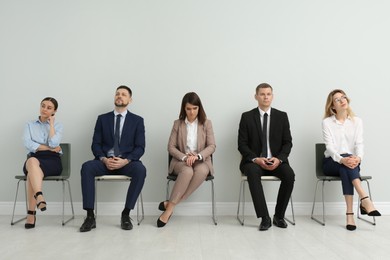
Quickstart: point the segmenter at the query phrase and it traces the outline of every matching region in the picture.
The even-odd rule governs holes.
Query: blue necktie
[[[267,158],[268,154],[267,156],[268,149],[267,144],[267,123],[268,115],[266,112],[263,116],[263,120],[262,137],[262,157],[263,157]]]
[[[120,126],[121,114],[118,114],[116,117],[116,123],[114,137],[114,155],[116,156],[120,155],[119,143],[120,141]]]

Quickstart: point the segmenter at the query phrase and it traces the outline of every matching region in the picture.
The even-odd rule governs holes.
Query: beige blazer
[[[181,161],[184,156],[186,156],[185,152],[187,137],[187,129],[185,121],[179,119],[174,121],[168,144],[168,150],[169,154],[173,157],[170,163],[169,168],[169,172],[172,172],[176,164]],[[206,163],[212,175],[214,171],[210,155],[213,154],[216,148],[214,135],[211,121],[207,119],[203,125],[198,122],[197,137],[198,149],[198,153],[202,156],[204,163]]]

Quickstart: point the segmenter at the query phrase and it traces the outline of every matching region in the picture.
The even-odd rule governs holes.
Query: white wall
[[[83,162],[92,158],[90,146],[96,116],[112,109],[115,88],[124,83],[132,88],[134,101],[129,109],[145,118],[147,146],[143,161],[147,168],[148,175],[143,192],[145,202],[158,202],[164,198],[167,157],[166,146],[172,123],[178,116],[182,96],[190,90],[200,94],[208,116],[213,122],[217,144],[215,158],[217,202],[237,202],[239,183],[237,140],[237,130],[241,113],[255,107],[254,90],[260,82],[269,82],[274,88],[274,107],[288,112],[294,144],[290,160],[296,173],[295,202],[311,202],[315,183],[314,164],[314,143],[322,141],[321,122],[326,95],[334,88],[343,88],[352,100],[351,107],[364,120],[366,157],[362,165],[363,172],[374,176],[372,187],[376,202],[388,202],[387,138],[390,128],[386,121],[390,106],[388,102],[389,84],[390,37],[388,31],[390,2],[384,1],[314,1],[310,0],[288,1],[235,1],[229,0],[197,1],[183,0],[102,1],[0,0],[0,100],[1,122],[0,153],[2,180],[0,184],[0,201],[9,202],[14,199],[15,185],[14,175],[21,173],[25,152],[21,138],[24,123],[38,115],[40,100],[46,96],[53,96],[59,100],[57,119],[62,121],[65,127],[64,142],[72,143],[72,173],[71,182],[75,201],[81,202],[80,167]],[[124,202],[124,191],[116,192],[118,186],[108,186],[100,191],[102,201]],[[210,201],[209,186],[204,186],[188,200],[194,202]],[[327,189],[333,193],[328,200],[342,202],[341,185],[332,185]],[[59,188],[54,185],[47,185],[46,193]],[[51,200],[59,201],[60,197],[50,192]],[[276,190],[272,185],[267,185],[266,190]],[[274,192],[268,200],[276,201]]]

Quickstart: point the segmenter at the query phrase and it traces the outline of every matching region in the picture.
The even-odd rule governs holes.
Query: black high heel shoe
[[[159,210],[161,211],[165,211],[166,209],[165,204],[164,203],[169,201],[167,200],[165,201],[161,202],[160,203],[158,207]]]
[[[347,224],[346,227],[347,230],[351,231],[356,230],[356,225]],[[346,215],[354,215],[354,213],[346,213]]]
[[[43,200],[41,202],[40,200],[37,204],[37,208],[41,210],[41,211],[45,211],[47,209],[46,207],[47,203]],[[35,200],[36,199],[37,201],[37,197],[41,195],[43,198],[43,193],[40,191],[38,192],[34,195]]]
[[[164,222],[160,219],[161,215],[160,216],[157,221],[157,227],[160,228],[165,226],[168,222],[172,215],[173,214],[171,214],[168,219],[167,222]]]
[[[25,223],[25,229],[30,229],[35,228],[36,216],[36,211],[33,211],[29,210],[28,209],[27,214],[35,216],[34,217],[34,223]]]
[[[375,216],[380,216],[382,215],[378,212],[380,211],[375,210],[368,212],[367,211],[362,205],[362,202],[360,205],[360,212],[362,215]],[[362,201],[363,200],[369,198],[368,196],[365,197],[360,199],[361,203]]]

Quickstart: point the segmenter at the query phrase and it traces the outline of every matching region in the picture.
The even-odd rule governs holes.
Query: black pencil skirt
[[[62,170],[62,165],[60,155],[59,153],[48,151],[37,151],[39,152],[29,154],[31,155],[28,156],[31,157],[37,158],[40,163],[40,167],[42,170],[45,177],[48,176],[57,176],[61,174]],[[23,167],[23,171],[26,176],[28,173],[26,167],[26,162],[25,162]]]

